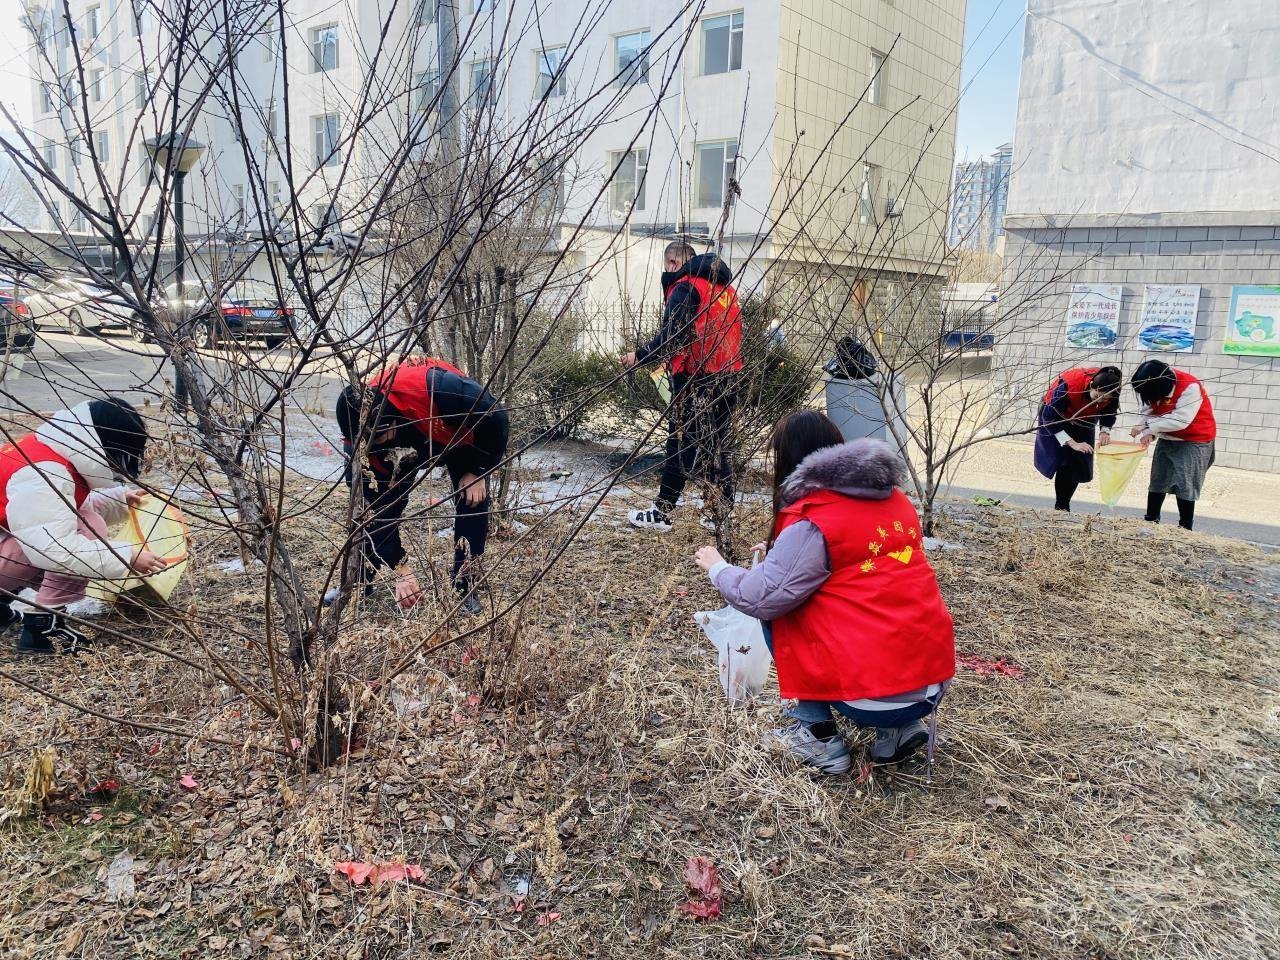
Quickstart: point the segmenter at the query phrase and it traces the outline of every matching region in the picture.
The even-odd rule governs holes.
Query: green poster
[[[1227,330],[1222,351],[1227,354],[1280,357],[1280,285],[1233,285],[1229,309]]]

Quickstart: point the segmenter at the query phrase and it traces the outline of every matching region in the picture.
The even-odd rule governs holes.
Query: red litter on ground
[[[383,882],[392,882],[406,879],[413,880],[421,880],[425,876],[422,868],[416,864],[394,863],[376,864],[365,862],[346,861],[348,862],[335,862],[333,870],[348,877],[353,886],[359,886],[368,881],[375,887]]]
[[[710,858],[698,855],[689,858],[684,871],[684,879],[693,897],[679,906],[680,912],[685,915],[704,920],[719,917],[721,910],[722,889],[717,866]]]
[[[983,676],[989,676],[1000,674],[1016,679],[1021,679],[1025,676],[1023,668],[1016,664],[1003,659],[993,660],[975,655],[957,656],[957,665],[967,668]]]

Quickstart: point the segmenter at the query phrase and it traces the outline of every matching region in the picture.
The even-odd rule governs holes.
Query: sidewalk
[[[1195,530],[1280,548],[1280,476],[1225,467],[1212,467],[1208,473],[1201,499],[1197,503]],[[965,499],[975,496],[988,496],[1021,506],[1052,509],[1054,500],[1052,482],[1041,477],[1032,464],[1032,445],[1029,441],[991,440],[978,444],[953,472],[943,493]],[[1149,467],[1145,464],[1139,468],[1114,512],[1099,501],[1096,481],[1081,487],[1073,501],[1073,512],[1084,514],[1108,514],[1141,518],[1145,512],[1146,488]],[[1176,526],[1177,516],[1173,496],[1165,504],[1163,523]]]

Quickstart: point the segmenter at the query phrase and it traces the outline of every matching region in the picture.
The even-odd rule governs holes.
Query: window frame
[[[110,163],[110,142],[109,131],[105,130],[93,130],[94,146],[94,150],[99,164],[104,165]]]
[[[96,4],[85,8],[84,19],[85,31],[91,41],[97,40],[101,33],[102,27],[101,4]]]
[[[486,66],[484,100],[488,102],[492,97],[494,92],[493,85],[493,79],[496,63],[494,57],[483,57],[469,61],[467,65],[468,69],[467,78],[468,85],[467,98],[467,103],[474,107],[480,102],[476,80],[476,68],[482,65]]]
[[[330,112],[322,114],[312,115],[312,140],[315,169],[339,165],[342,161],[341,142],[341,122],[339,114]],[[333,138],[329,137],[330,129],[330,121],[332,121]],[[322,136],[326,142],[321,144]]]
[[[43,82],[40,84],[41,102],[41,112],[43,116],[55,113],[54,103],[51,90],[48,84]]]
[[[876,225],[879,221],[876,209],[876,205],[879,192],[879,180],[881,169],[879,165],[863,161],[863,175],[859,197],[859,224],[864,225]]]
[[[567,45],[562,44],[541,48],[534,51],[534,101],[563,98],[567,93],[567,79],[563,64],[564,55],[567,51]],[[545,55],[549,52],[557,52],[559,56],[554,68],[550,74],[544,74],[542,68],[545,61]],[[548,81],[547,90],[542,90],[542,83],[544,79]]]
[[[105,68],[96,67],[89,70],[90,86],[90,94],[89,98],[91,103],[100,103],[104,102],[106,98],[105,91]]]
[[[871,105],[880,106],[885,106],[886,79],[888,63],[888,55],[871,47],[869,59],[868,90],[867,99]]]
[[[44,162],[50,171],[56,171],[57,159],[57,145],[53,143],[47,143],[41,149]]]
[[[704,17],[700,22],[699,29],[700,54],[699,59],[700,76],[713,76],[736,72],[742,69],[745,26],[745,10],[741,10],[718,13]],[[707,47],[708,24],[716,21],[727,21],[728,38],[725,49],[726,59],[725,69],[707,70]],[[733,66],[735,35],[737,40],[737,66]],[[738,26],[733,25],[736,18]]]
[[[434,70],[429,69],[415,72],[413,76],[413,90],[414,110],[418,112],[430,112],[438,108],[437,99],[440,87],[440,81],[438,73]],[[431,96],[426,96],[427,90],[431,90]]]
[[[608,151],[609,172],[616,171],[610,184],[610,209],[621,209],[625,203],[631,202],[631,213],[646,210],[646,193],[648,150],[642,147],[632,147],[627,149]],[[619,203],[619,199],[615,194],[618,184],[622,181],[619,176],[623,168],[621,161],[632,154],[636,158],[633,164],[632,196],[630,201],[623,200]]]
[[[739,156],[740,145],[736,137],[696,142],[694,146],[695,151],[694,178],[694,209],[717,209],[723,206],[729,181],[736,172]],[[719,198],[713,203],[703,203],[702,191],[704,152],[716,148],[721,149]],[[729,144],[733,146],[732,159],[729,159]]]
[[[421,29],[434,25],[436,16],[436,5],[435,0],[415,0],[411,15],[413,27]]]
[[[338,70],[340,66],[340,25],[336,22],[332,22],[311,28],[309,38],[312,63],[311,74],[328,73]],[[324,56],[325,52],[323,38],[332,31],[332,45],[333,57],[331,66],[325,66]]]
[[[652,35],[648,26],[639,29],[613,35],[614,82],[612,86],[618,89],[628,89],[632,87],[648,85],[648,73],[651,67],[650,56],[652,45]],[[643,37],[638,57],[632,60],[624,67],[621,60],[620,42],[633,37]],[[631,66],[642,58],[644,62],[643,74],[631,77]]]

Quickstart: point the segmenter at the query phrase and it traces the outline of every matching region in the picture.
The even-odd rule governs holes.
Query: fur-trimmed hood
[[[905,464],[895,449],[885,441],[864,438],[818,450],[806,457],[782,484],[782,502],[787,506],[816,491],[827,489],[849,496],[877,500],[887,499],[905,479]]]

